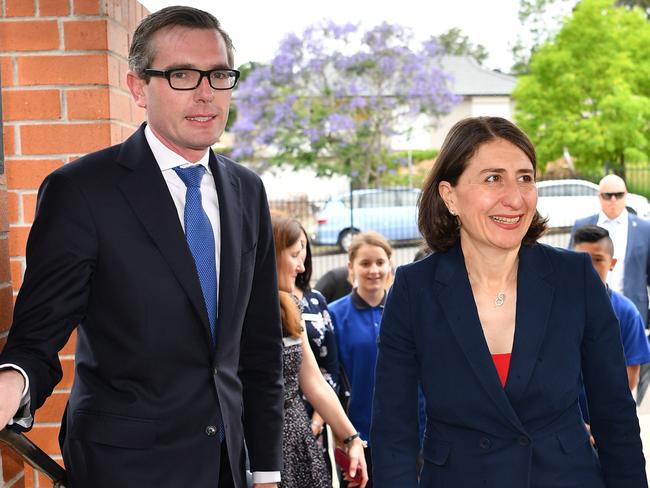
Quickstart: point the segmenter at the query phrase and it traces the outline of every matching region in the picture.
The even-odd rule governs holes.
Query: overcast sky
[[[476,44],[483,44],[491,55],[483,65],[507,72],[513,63],[511,50],[519,35],[525,34],[517,17],[519,0],[329,0],[325,1],[303,0],[231,0],[223,3],[212,0],[139,0],[150,12],[169,5],[181,4],[194,6],[210,12],[218,18],[233,40],[236,50],[236,66],[251,61],[266,62],[273,57],[280,41],[288,32],[300,33],[307,26],[323,19],[331,19],[339,23],[347,22],[360,23],[365,27],[371,27],[385,21],[411,27],[419,40],[442,33],[453,27],[458,27]]]

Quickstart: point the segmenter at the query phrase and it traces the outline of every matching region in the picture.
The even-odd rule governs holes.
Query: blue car
[[[323,209],[317,216],[317,226],[314,243],[318,245],[338,245],[343,251],[347,251],[354,235],[359,232],[372,230],[380,233],[392,241],[421,239],[417,226],[417,200],[420,193],[419,189],[399,188],[389,189],[363,189],[334,195],[326,202]]]

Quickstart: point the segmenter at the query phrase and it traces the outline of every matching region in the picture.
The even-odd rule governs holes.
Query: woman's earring
[[[448,209],[448,210],[450,214],[455,220],[457,229],[460,229],[461,223],[459,218],[456,212],[451,209]]]

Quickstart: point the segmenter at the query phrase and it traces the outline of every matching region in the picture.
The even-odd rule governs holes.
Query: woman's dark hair
[[[228,34],[222,29],[218,20],[210,13],[192,7],[180,6],[171,6],[152,13],[141,21],[134,32],[129,52],[129,68],[141,78],[148,80],[148,76],[143,71],[150,68],[156,54],[152,39],[157,32],[163,29],[177,26],[200,29],[214,29],[221,35],[225,43],[227,52],[227,60],[230,68],[234,67],[234,49],[232,41]]]
[[[312,275],[312,254],[311,249],[310,240],[305,230],[301,224],[301,228],[306,240],[306,254],[305,259],[303,264],[305,271],[297,275],[295,283],[296,287],[300,289],[304,293],[305,293],[311,290],[310,283]]]
[[[460,234],[459,224],[456,217],[450,214],[439,192],[439,186],[442,181],[447,181],[454,187],[467,166],[468,162],[482,144],[498,139],[503,139],[513,144],[523,151],[531,162],[535,172],[537,163],[534,147],[526,134],[510,121],[500,117],[473,117],[464,119],[455,124],[447,135],[434,165],[426,177],[418,202],[418,227],[430,249],[435,252],[443,252],[448,250],[458,241]],[[523,240],[523,245],[534,245],[547,229],[547,221],[536,211],[530,226]]]

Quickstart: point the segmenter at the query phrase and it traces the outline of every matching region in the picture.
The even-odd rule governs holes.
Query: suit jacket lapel
[[[633,244],[636,238],[637,232],[637,225],[636,218],[632,214],[628,214],[628,223],[627,238],[626,253],[624,258],[624,262],[626,267],[631,254],[631,249],[633,248]]]
[[[554,287],[544,278],[553,271],[542,246],[537,245],[532,247],[522,247],[519,254],[519,262],[517,284],[516,326],[510,366],[510,372],[506,383],[505,392],[512,401],[519,399],[523,394],[537,363],[539,352],[545,336],[550,314],[554,293]]]
[[[144,134],[144,124],[136,133],[123,143],[117,162],[130,170],[120,182],[119,187],[135,213],[176,276],[181,286],[187,294],[203,325],[206,333],[206,344],[211,344],[209,321],[195,265],[179,220],[178,213],[161,172],[147,143]]]
[[[218,305],[217,346],[221,343],[227,333],[233,329],[226,325],[231,322],[235,306],[241,263],[242,207],[239,178],[233,174],[227,164],[222,157],[211,152],[210,157],[210,166],[214,176],[218,195],[221,230],[221,244],[219,270],[219,294]]]
[[[442,256],[436,274],[436,280],[443,285],[439,294],[441,307],[446,317],[450,327],[481,385],[487,392],[504,416],[520,431],[525,431],[508,399],[501,384],[488,348],[479,319],[474,299],[466,270],[463,255],[458,245]]]

